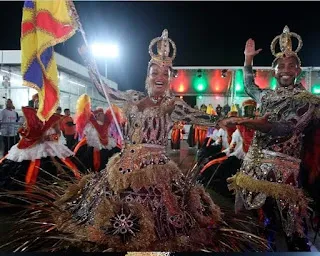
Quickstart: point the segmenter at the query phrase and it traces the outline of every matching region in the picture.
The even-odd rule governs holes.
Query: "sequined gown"
[[[127,114],[128,125],[126,135],[127,143],[123,151],[110,159],[106,169],[99,174],[84,178],[88,180],[82,184],[76,192],[66,193],[57,204],[75,221],[66,227],[65,218],[61,218],[61,231],[73,231],[78,238],[86,232],[88,241],[107,245],[118,250],[144,250],[162,248],[182,248],[189,245],[188,238],[191,230],[202,230],[205,237],[205,228],[220,220],[220,212],[218,207],[214,205],[210,197],[201,186],[191,186],[178,167],[167,155],[165,148],[168,142],[168,135],[174,121],[190,121],[208,125],[212,125],[211,117],[191,108],[183,101],[168,97],[164,99],[161,105],[140,110],[136,104],[125,104],[123,112]],[[76,225],[77,221],[81,221],[82,225]]]
[[[269,121],[273,123],[274,127],[270,132],[264,133],[257,131],[254,136],[252,143],[242,165],[240,173],[233,180],[233,184],[237,192],[237,206],[243,203],[247,209],[260,209],[265,203],[267,198],[274,198],[279,209],[284,231],[288,237],[298,234],[304,237],[303,230],[303,217],[306,217],[308,203],[303,192],[299,187],[299,175],[303,142],[306,127],[319,119],[320,115],[319,109],[320,99],[305,90],[301,84],[297,84],[291,88],[280,87],[275,90],[261,90],[254,82],[252,67],[245,67],[244,72],[244,77],[247,93],[255,100],[261,103],[261,114],[270,113]]]
[[[192,177],[186,177],[179,168],[166,154],[169,133],[174,123],[180,121],[187,123],[209,126],[215,125],[215,121],[211,116],[190,107],[183,100],[168,96],[164,97],[159,105],[148,107],[139,104],[138,98],[140,93],[135,91],[123,92],[107,88],[112,101],[121,106],[127,118],[127,126],[125,130],[126,144],[122,152],[117,154],[110,159],[106,169],[98,173],[84,177],[80,183],[69,188],[67,192],[55,202],[60,210],[58,215],[54,219],[59,232],[71,233],[75,239],[92,243],[105,249],[110,248],[116,251],[187,251],[208,248],[215,251],[240,250],[237,245],[241,244],[241,249],[255,250],[263,244],[259,238],[240,234],[230,239],[230,233],[226,236],[235,248],[231,250],[221,239],[217,238],[218,232],[222,238],[228,231],[223,231],[218,228],[222,223],[220,208],[214,204],[210,196],[205,191],[203,186],[194,184]],[[89,72],[98,89],[102,89],[89,65]]]

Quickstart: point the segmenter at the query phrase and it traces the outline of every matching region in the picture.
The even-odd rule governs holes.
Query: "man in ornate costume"
[[[90,98],[86,93],[85,95],[80,96],[77,103],[76,124],[76,128],[78,135],[82,138],[75,147],[74,152],[86,167],[89,170],[97,172],[103,170],[106,166],[110,157],[114,154],[120,152],[121,145],[117,145],[116,134],[111,134],[111,127],[113,120],[110,109],[105,112],[101,107],[92,112],[91,109],[91,102]],[[115,112],[119,123],[124,121],[119,110],[114,106],[113,108]]]
[[[215,125],[210,116],[188,106],[183,100],[171,97],[169,84],[171,79],[172,62],[175,57],[176,49],[174,42],[168,36],[168,31],[164,30],[161,37],[154,38],[150,44],[149,51],[151,58],[148,66],[146,82],[147,96],[139,100],[138,96],[143,94],[134,91],[124,92],[118,91],[99,83],[93,67],[84,47],[79,52],[84,56],[89,67],[89,73],[98,89],[102,91],[104,86],[113,102],[121,105],[127,118],[128,129],[125,135],[126,143],[121,153],[116,155],[111,158],[105,170],[84,177],[80,182],[69,187],[66,193],[55,198],[54,207],[43,206],[39,205],[42,219],[43,212],[47,212],[46,222],[50,227],[55,226],[54,231],[48,232],[48,226],[42,222],[40,226],[42,231],[36,232],[37,240],[41,237],[42,242],[51,238],[45,238],[57,232],[56,237],[65,237],[69,238],[65,243],[72,241],[80,249],[88,251],[105,251],[109,249],[116,251],[185,251],[205,249],[215,251],[247,251],[266,249],[264,240],[249,233],[226,226],[227,220],[222,221],[220,210],[205,191],[203,187],[194,183],[194,177],[190,174],[185,176],[175,163],[168,158],[165,148],[168,142],[168,134],[174,122],[180,121],[208,126]],[[30,242],[31,247],[23,246],[24,250],[31,250],[37,244]],[[157,45],[157,53],[153,53],[153,45]],[[170,57],[170,43],[173,49],[173,53]],[[242,222],[235,221],[239,228]],[[60,239],[60,244],[54,246],[61,248],[62,244]]]
[[[250,119],[232,119],[229,125],[239,124],[256,130],[253,141],[245,158],[241,170],[233,177],[229,179],[231,189],[235,189],[237,194],[236,203],[236,209],[243,204],[248,209],[258,209],[263,208],[267,218],[275,225],[276,214],[273,208],[276,204],[280,214],[283,229],[286,235],[290,251],[309,250],[305,237],[304,220],[307,214],[308,201],[303,192],[299,187],[299,179],[300,165],[309,167],[308,172],[317,174],[319,167],[314,165],[302,157],[309,148],[303,148],[303,137],[310,135],[306,129],[313,126],[315,122],[319,120],[320,115],[319,111],[320,99],[310,93],[300,84],[296,84],[295,81],[301,71],[301,63],[297,53],[302,48],[302,41],[299,35],[290,31],[286,25],[282,33],[271,42],[271,51],[276,58],[272,64],[274,75],[277,80],[277,89],[273,90],[262,90],[255,84],[252,68],[253,57],[259,53],[262,49],[256,50],[254,41],[250,39],[246,42],[245,53],[244,80],[247,93],[261,105],[262,118]],[[293,52],[291,37],[295,37],[299,40],[298,48]],[[281,52],[276,54],[275,47],[278,39],[279,40]]]

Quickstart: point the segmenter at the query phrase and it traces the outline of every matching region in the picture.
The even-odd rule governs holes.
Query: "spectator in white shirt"
[[[1,111],[0,114],[0,119],[1,129],[0,129],[3,140],[4,146],[4,150],[3,155],[5,156],[13,145],[17,143],[16,138],[17,133],[16,124],[18,120],[17,119],[17,114],[13,108],[13,104],[11,99],[7,99],[6,104],[6,108]]]

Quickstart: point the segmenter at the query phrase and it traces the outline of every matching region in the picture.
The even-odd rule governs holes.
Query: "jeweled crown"
[[[282,33],[274,38],[271,43],[270,48],[272,53],[276,58],[274,62],[278,59],[280,58],[294,56],[299,60],[301,66],[301,62],[297,54],[301,49],[303,45],[303,42],[301,38],[297,33],[291,32],[288,26],[285,26]],[[296,49],[297,50],[293,50],[292,43],[292,39],[290,38],[296,38],[298,41],[298,45]],[[279,42],[280,50],[280,52],[276,52],[276,48],[277,42]]]
[[[159,65],[172,66],[172,63],[176,56],[176,46],[174,42],[168,36],[168,30],[164,29],[162,33],[161,37],[154,38],[150,43],[149,46],[149,53],[151,57],[151,59],[149,63],[154,63]],[[153,48],[155,44],[157,46],[156,51],[157,49],[157,53],[154,53]],[[173,51],[171,55],[170,57],[171,50],[170,49],[170,44],[171,44]]]

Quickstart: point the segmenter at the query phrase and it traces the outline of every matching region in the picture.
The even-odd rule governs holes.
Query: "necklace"
[[[151,96],[150,98],[152,102],[156,104],[161,101],[163,97],[157,97]]]

